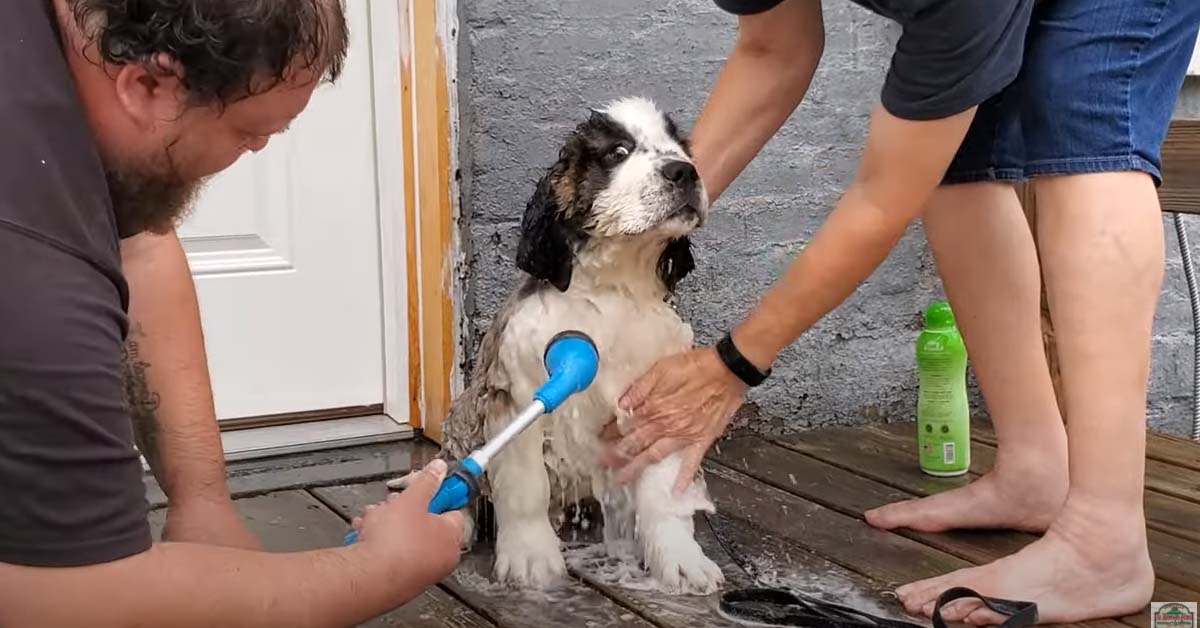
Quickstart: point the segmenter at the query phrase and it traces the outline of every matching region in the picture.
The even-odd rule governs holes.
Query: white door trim
[[[378,0],[370,3],[374,75],[380,220],[385,371],[384,413],[425,430],[438,427],[448,406],[443,387],[449,384],[451,398],[461,386],[457,360],[463,326],[461,287],[456,279],[464,263],[458,239],[459,186],[455,174],[458,164],[457,34],[459,25],[456,0]],[[450,328],[445,330],[444,309],[448,308]],[[444,223],[451,227],[442,233],[437,227]],[[448,345],[451,355],[442,355]]]
[[[409,364],[409,312],[409,301],[417,296],[408,294],[408,268],[405,188],[407,173],[413,165],[404,163],[402,100],[401,74],[404,70],[403,58],[412,41],[411,20],[401,12],[402,4],[399,0],[387,1],[376,0],[369,3],[370,11],[375,138],[379,219],[382,309],[384,352],[384,413],[401,425],[410,426],[410,369],[418,366]]]

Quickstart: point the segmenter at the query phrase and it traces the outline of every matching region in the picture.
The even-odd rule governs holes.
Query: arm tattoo
[[[139,354],[139,340],[145,337],[144,329],[136,322],[131,325],[126,343],[122,349],[123,380],[126,405],[131,417],[137,446],[141,453],[145,456],[154,476],[161,479],[161,461],[158,443],[158,427],[156,413],[160,404],[160,395],[149,388],[146,378],[146,372],[150,365]]]

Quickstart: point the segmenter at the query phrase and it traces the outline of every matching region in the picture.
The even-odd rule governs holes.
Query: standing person
[[[195,293],[173,225],[202,180],[232,165],[244,152],[260,150],[304,110],[317,84],[338,78],[348,37],[341,0],[215,0],[118,2],[107,0],[5,0],[0,7],[0,365],[0,626],[77,626],[83,621],[92,626],[341,626],[355,624],[403,604],[451,571],[457,560],[462,523],[460,514],[429,515],[426,507],[446,468],[439,463],[421,475],[417,492],[391,497],[354,524],[362,541],[352,547],[286,554],[265,554],[238,518],[229,499],[207,377]],[[164,543],[152,544],[140,462],[133,446],[133,414],[145,451],[170,500]]]
[[[756,306],[720,344],[665,358],[629,388],[620,405],[633,414],[633,427],[609,452],[624,481],[673,451],[685,452],[684,481],[692,475],[750,387],[762,381],[782,349],[839,304],[880,264],[911,222],[921,216],[949,298],[956,312],[998,435],[999,449],[994,471],[961,490],[869,511],[866,518],[875,527],[932,530],[994,526],[1046,532],[1040,540],[1002,561],[903,586],[897,592],[909,612],[930,614],[940,592],[961,585],[990,596],[1037,601],[1042,622],[1070,622],[1137,612],[1150,600],[1154,576],[1147,549],[1143,500],[1146,398],[1152,325],[1163,272],[1162,226],[1157,195],[1160,150],[1197,36],[1200,3],[1186,0],[854,0],[903,26],[878,105],[871,117],[859,170],[821,229]],[[817,0],[715,0],[740,18],[736,43],[693,130],[696,165],[715,201],[801,102],[823,51],[822,8]],[[1072,419],[1064,430],[1040,340],[1038,255],[1012,183],[1031,178],[1038,198],[1038,242],[1061,363],[1065,411]],[[974,602],[954,603],[943,617],[979,624],[1001,619]]]

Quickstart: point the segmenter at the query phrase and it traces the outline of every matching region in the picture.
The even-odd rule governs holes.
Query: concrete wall
[[[462,183],[462,236],[468,263],[463,276],[469,325],[463,354],[468,361],[484,329],[515,278],[513,259],[520,216],[535,181],[554,158],[563,135],[586,114],[586,108],[619,96],[639,93],[653,98],[688,128],[733,40],[734,20],[707,0],[673,0],[651,3],[635,0],[473,0],[461,3],[460,76]],[[846,1],[825,2],[827,33],[826,55],[805,103],[716,206],[713,218],[696,239],[698,270],[681,285],[680,304],[702,342],[712,341],[741,315],[805,245],[854,171],[869,109],[875,101],[899,29]],[[912,347],[923,307],[941,294],[931,255],[919,226],[913,228],[878,271],[849,300],[783,354],[770,383],[752,394],[758,427],[774,430],[911,417],[916,403]],[[1182,430],[1190,387],[1190,318],[1172,237],[1170,241],[1170,277],[1158,330],[1151,416],[1156,426]]]

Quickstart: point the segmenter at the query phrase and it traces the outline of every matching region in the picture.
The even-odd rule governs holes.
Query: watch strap
[[[721,360],[729,370],[749,387],[756,387],[765,381],[771,373],[770,368],[764,373],[742,355],[733,342],[731,334],[727,333],[716,345],[717,353]]]

